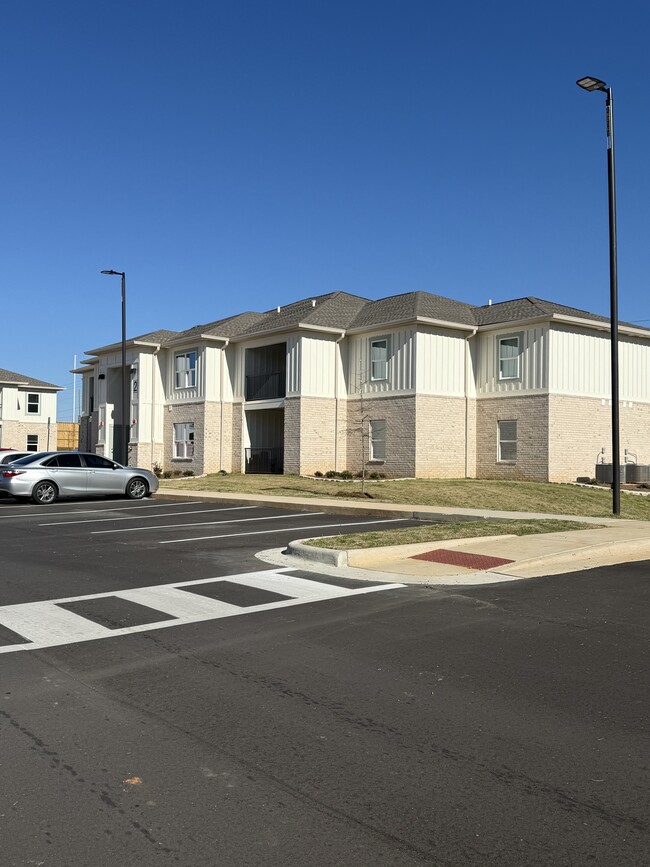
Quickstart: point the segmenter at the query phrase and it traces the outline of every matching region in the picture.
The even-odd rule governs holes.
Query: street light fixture
[[[603,91],[606,95],[607,160],[608,168],[609,231],[610,285],[611,382],[612,426],[612,480],[613,514],[620,515],[620,451],[619,428],[619,386],[618,363],[618,297],[615,175],[613,106],[612,89],[602,80],[592,77],[584,77],[575,82],[583,89],[589,91]]]
[[[122,417],[120,451],[120,461],[125,467],[128,463],[128,432],[130,428],[129,421],[126,366],[126,299],[125,272],[110,270],[101,270],[102,274],[121,277],[121,305],[122,319],[121,342],[121,388],[122,406],[121,413]]]

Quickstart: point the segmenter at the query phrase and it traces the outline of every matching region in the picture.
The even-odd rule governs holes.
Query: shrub
[[[187,469],[182,472],[183,477],[190,477],[194,476],[194,471],[190,469]]]
[[[320,471],[315,471],[314,476],[318,478],[322,478],[323,477],[323,473]]]
[[[152,471],[157,478],[161,478],[161,477],[163,473],[162,467],[156,462],[157,463],[154,463]]]
[[[162,473],[162,478],[167,479],[173,478],[172,477],[172,472],[168,470]]]
[[[373,480],[375,480],[379,479],[380,475],[378,472],[374,471],[369,474],[369,478]]]
[[[220,471],[219,469],[218,475],[224,476],[229,474],[228,473],[226,470],[222,469]]]
[[[348,480],[353,478],[353,476],[352,472],[346,470],[339,473],[339,478]]]
[[[332,470],[329,470],[325,473],[325,477],[329,479],[335,478],[339,475],[336,471]]]

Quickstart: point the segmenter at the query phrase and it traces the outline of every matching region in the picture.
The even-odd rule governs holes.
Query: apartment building
[[[262,312],[246,312],[183,331],[158,330],[127,341],[129,419],[121,420],[121,343],[90,350],[76,372],[84,377],[79,447],[119,458],[117,430],[128,430],[130,463],[172,471],[190,469],[196,474],[224,471],[305,474],[335,470],[382,472],[389,477],[470,477],[521,480],[568,481],[592,475],[602,448],[611,462],[610,321],[595,314],[531,297],[478,306],[420,291],[373,300],[337,291]],[[641,463],[650,463],[650,329],[619,323],[621,447]]]
[[[8,448],[35,452],[57,447],[57,394],[62,387],[21,374],[0,368],[0,448]]]

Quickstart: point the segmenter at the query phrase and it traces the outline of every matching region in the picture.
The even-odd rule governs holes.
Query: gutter
[[[228,338],[223,338],[223,346],[221,347],[220,362],[220,437],[219,466],[220,470],[224,469],[223,464],[223,447],[224,425],[224,378],[225,352],[229,342]]]
[[[469,342],[476,334],[478,329],[474,328],[472,332],[465,337],[466,342],[465,357],[464,383],[465,389],[465,478],[468,478],[469,444],[468,440],[469,418],[468,370],[469,368],[468,361],[468,357],[470,353],[470,346]]]
[[[334,443],[334,470],[338,472],[338,439],[339,417],[339,393],[338,360],[338,353],[340,353],[340,343],[346,335],[346,331],[342,330],[339,337],[335,340],[334,365],[335,408],[335,420]]]
[[[151,450],[151,465],[152,473],[155,462],[154,459],[154,452],[155,438],[154,434],[155,414],[155,409],[156,403],[155,399],[156,381],[156,372],[154,368],[157,356],[161,348],[161,344],[158,344],[152,354],[153,359],[152,363],[151,390],[152,388],[151,401],[151,418],[150,422],[151,434],[150,442]]]

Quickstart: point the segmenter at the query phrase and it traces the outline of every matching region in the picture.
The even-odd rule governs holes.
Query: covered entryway
[[[246,428],[245,432],[247,444],[245,448],[245,473],[283,474],[284,468],[284,409],[280,408],[271,409],[249,410],[245,411]]]

